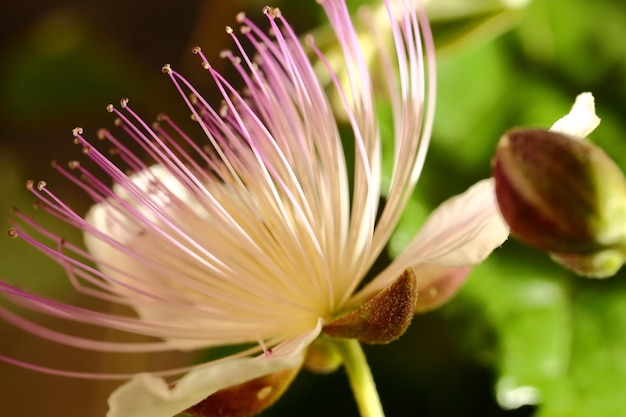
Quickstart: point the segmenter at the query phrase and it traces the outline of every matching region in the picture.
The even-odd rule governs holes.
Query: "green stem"
[[[336,345],[341,354],[346,372],[360,412],[361,417],[385,417],[372,375],[359,341],[355,339],[336,339]]]

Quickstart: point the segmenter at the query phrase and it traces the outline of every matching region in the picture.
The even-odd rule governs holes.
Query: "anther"
[[[197,46],[193,46],[191,50],[192,54],[199,54],[201,51],[201,47]]]
[[[76,137],[79,135],[81,135],[83,132],[83,128],[81,127],[75,127],[72,131],[73,136]]]
[[[227,34],[232,34],[233,32],[233,28],[230,26],[226,26],[226,28],[225,29]]]
[[[96,134],[96,135],[99,140],[105,140],[108,133],[108,130],[104,128],[99,128]]]
[[[34,187],[34,181],[32,180],[28,180],[26,183],[26,187],[27,189],[32,191]]]
[[[52,160],[51,162],[51,166],[52,168],[56,168],[57,166],[58,165],[56,160]]]
[[[245,25],[244,25],[240,27],[240,33],[242,34],[246,34],[251,32],[251,28],[249,26]]]
[[[73,160],[68,162],[68,167],[73,170],[74,169],[78,168],[80,165],[79,161]]]
[[[120,127],[123,123],[122,119],[121,118],[117,118],[114,120],[114,124],[116,127]]]
[[[265,6],[263,9],[263,13],[269,17],[274,18],[278,18],[281,16],[281,12],[279,8],[275,7],[273,7]]]
[[[108,104],[106,108],[107,112],[112,113],[113,113],[114,109],[114,106],[112,104]]]
[[[169,118],[166,114],[162,113],[158,115],[157,116],[156,120],[160,122],[164,121],[168,121],[169,119]]]
[[[163,64],[162,71],[163,73],[170,74],[171,76],[172,72],[171,65],[169,64],[165,64],[164,66]]]
[[[18,237],[18,233],[16,229],[14,228],[9,228],[7,233],[10,238],[16,238]]]
[[[126,108],[129,102],[129,99],[127,98],[123,98],[120,100],[120,104],[122,108]]]
[[[228,106],[225,101],[222,100],[221,105],[220,103],[219,113],[221,117],[225,117],[227,115],[228,111]]]
[[[39,181],[37,185],[37,189],[40,191],[42,191],[46,186],[47,185],[45,181]]]

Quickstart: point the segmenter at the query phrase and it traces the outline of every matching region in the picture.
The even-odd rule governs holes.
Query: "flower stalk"
[[[338,350],[343,358],[343,362],[361,417],[384,417],[384,413],[382,407],[372,374],[361,346],[358,340],[354,339],[336,339],[336,343]]]

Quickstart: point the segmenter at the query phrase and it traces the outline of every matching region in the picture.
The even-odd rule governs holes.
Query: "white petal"
[[[275,347],[268,358],[263,355],[253,358],[242,358],[230,360],[199,368],[186,374],[171,390],[163,379],[155,377],[149,374],[140,374],[116,390],[109,398],[109,411],[106,417],[172,417],[205,399],[208,396],[222,389],[243,383],[247,381],[285,369],[296,368],[302,363],[306,347],[318,336],[321,330],[322,322],[320,318],[317,326],[309,332]]]
[[[147,169],[133,174],[129,178],[137,187],[149,196],[153,205],[165,212],[171,211],[174,204],[172,196],[179,200],[186,208],[190,209],[197,215],[203,218],[207,218],[207,213],[199,204],[196,199],[170,171],[159,165],[153,165]],[[139,226],[129,218],[124,215],[124,210],[110,198],[103,202],[93,206],[85,217],[86,221],[104,233],[123,244],[131,243],[140,232]],[[122,200],[129,204],[150,221],[158,223],[157,213],[144,203],[137,200],[128,189],[117,183],[113,187],[114,193]],[[85,239],[87,247],[91,253],[97,256],[100,245],[94,243],[94,238],[86,234]]]
[[[595,112],[595,104],[593,95],[588,92],[578,95],[573,106],[569,113],[554,123],[550,130],[569,135],[582,139],[586,137],[599,125],[600,121]]]
[[[423,313],[437,308],[452,298],[465,281],[472,268],[468,266],[452,268],[444,267],[432,264],[420,264],[414,267],[414,272],[418,280],[418,296],[415,308],[415,313]]]
[[[475,184],[464,193],[451,198],[440,205],[429,217],[420,231],[405,251],[398,257],[394,263],[404,264],[404,268],[409,265],[416,265],[420,263],[430,263],[442,266],[451,267],[474,265],[484,260],[492,251],[503,243],[508,236],[508,227],[501,216],[496,200],[493,179],[486,179]]]
[[[435,267],[454,268],[474,265],[481,262],[508,237],[509,229],[499,211],[494,191],[495,181],[491,178],[476,183],[464,193],[451,198],[440,205],[429,217],[420,231],[406,249],[389,266],[361,291],[350,300],[355,303],[367,300],[389,285],[410,265],[418,272],[423,264],[430,264],[429,268],[434,271]],[[417,273],[419,287],[432,285],[432,282],[424,282]],[[429,274],[425,277],[425,281],[431,281],[434,275]]]

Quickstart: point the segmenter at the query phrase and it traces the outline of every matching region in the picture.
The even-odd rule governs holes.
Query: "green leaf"
[[[499,256],[478,267],[461,293],[459,301],[448,310],[461,326],[462,339],[474,356],[495,368],[497,376],[496,396],[502,408],[515,408],[527,404],[538,404],[537,417],[553,417],[626,416],[623,398],[623,389],[626,385],[626,287],[619,280],[606,281],[582,280],[534,257],[528,258],[523,249],[515,248],[515,257]]]

